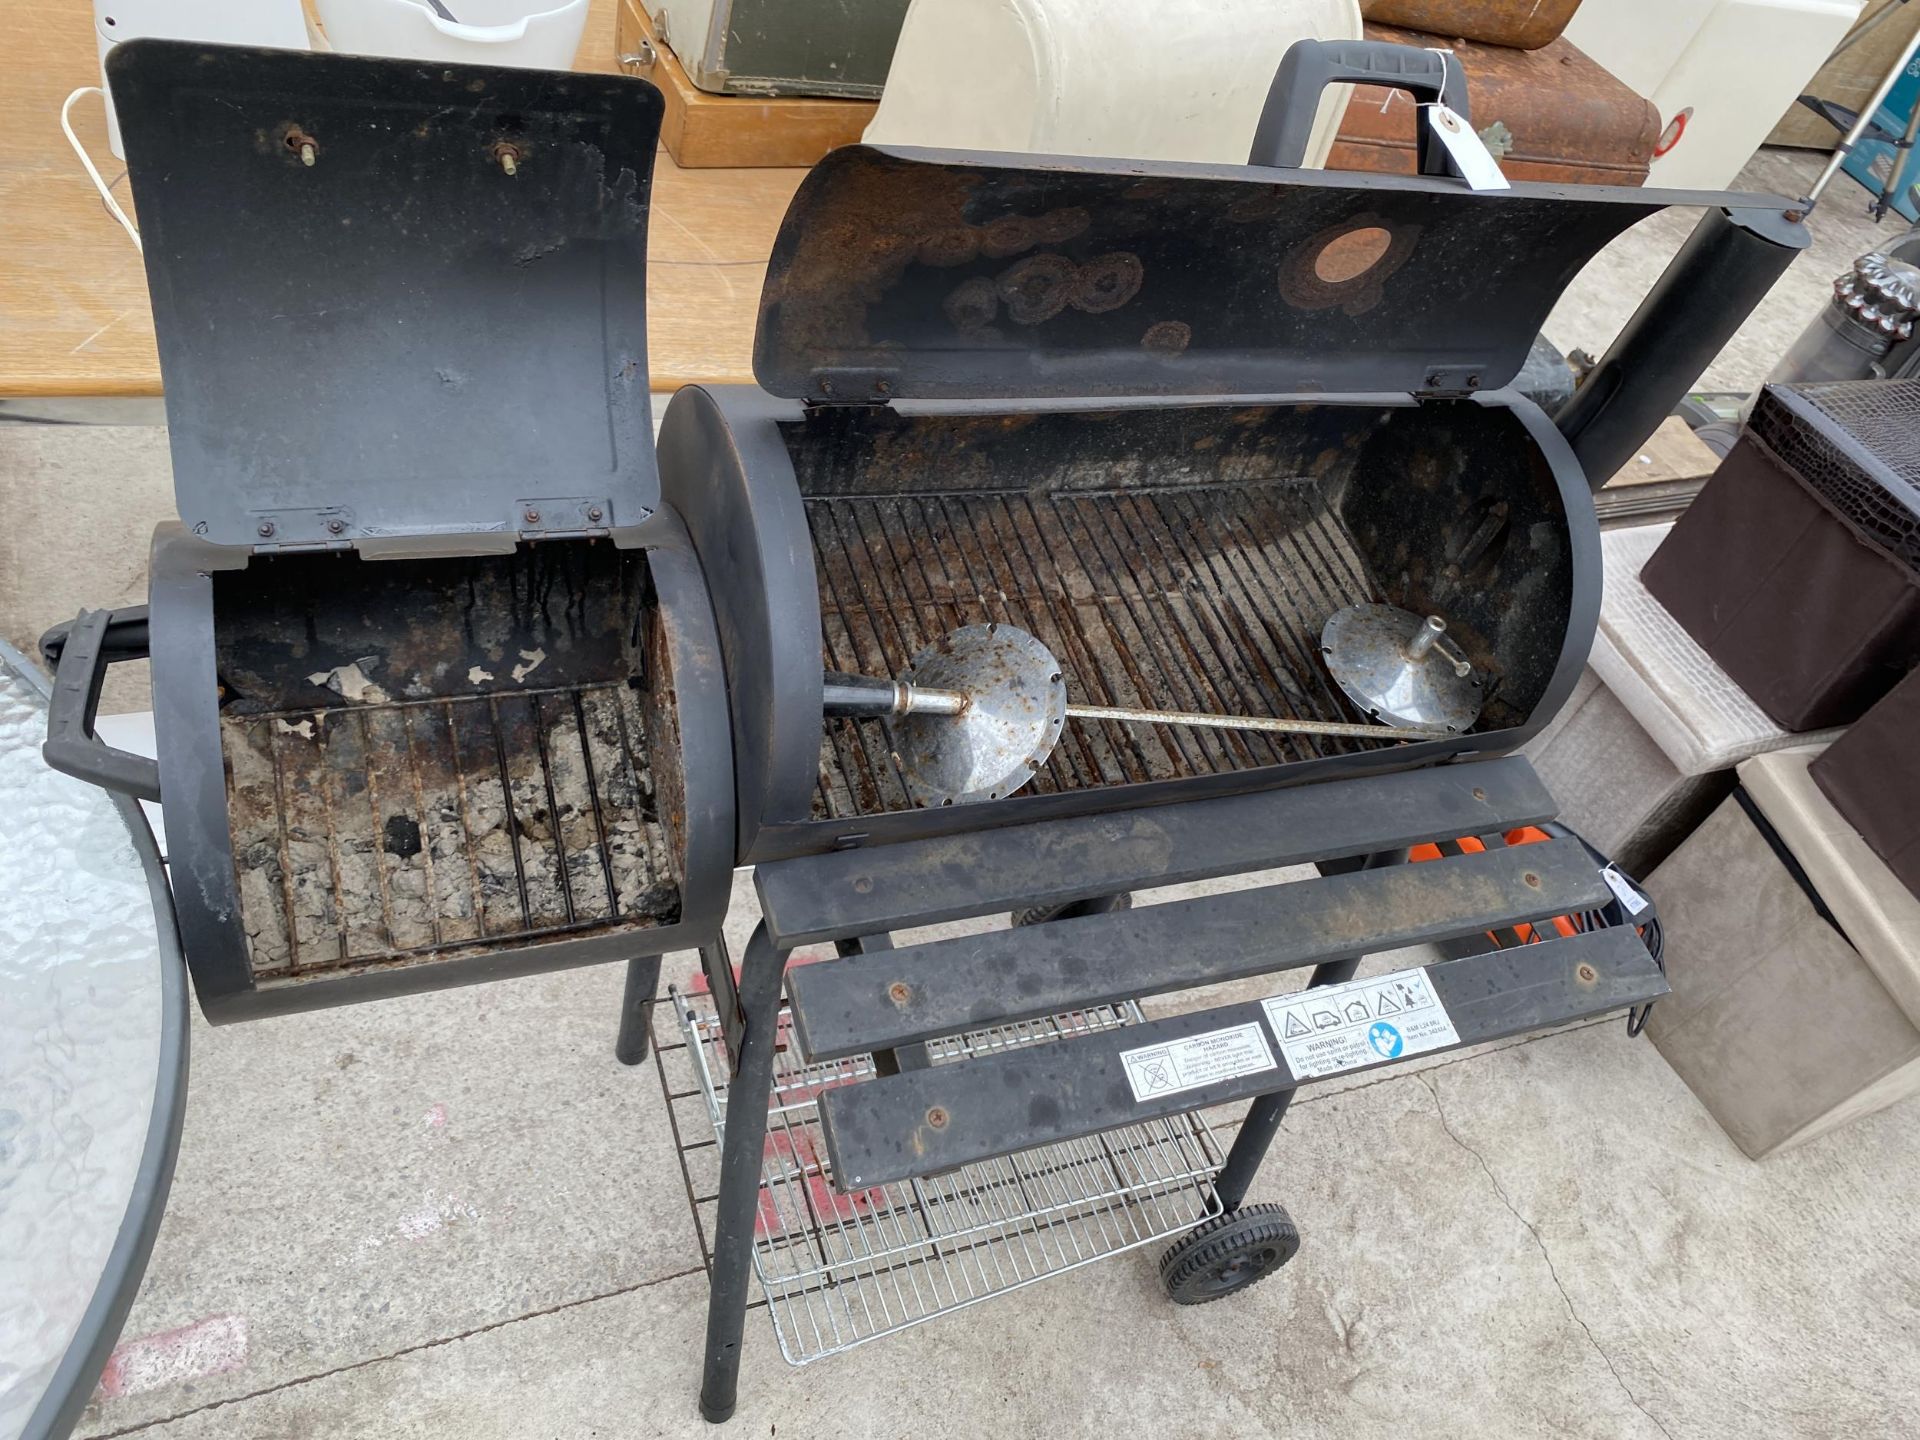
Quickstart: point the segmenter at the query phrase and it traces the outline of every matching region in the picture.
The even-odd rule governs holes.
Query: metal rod
[[[1840,140],[1808,194],[1801,218],[1817,204],[1825,189],[1842,167],[1858,141],[1873,123],[1873,118],[1920,49],[1920,32],[1916,32],[1903,47],[1900,54],[1870,98],[1862,106],[1853,125]]]
[[[407,710],[383,711],[383,722],[388,714],[398,721],[405,743],[408,776],[417,814],[422,828],[422,841],[420,853],[425,868],[429,898],[430,924],[435,944],[443,940],[441,931],[442,905],[438,889],[438,879],[433,858],[435,833],[438,828],[426,802],[424,782]]]
[[[289,841],[289,830],[293,819],[287,795],[283,767],[276,738],[274,721],[262,721],[274,783],[276,811],[278,818],[278,850],[289,944],[289,968],[294,974],[300,971],[298,930],[299,920],[294,874]]]
[[[400,943],[396,932],[394,907],[383,857],[385,849],[379,790],[375,781],[376,768],[372,757],[373,747],[370,721],[367,710],[361,709],[358,713],[361,742],[361,757],[365,778],[367,804],[372,834],[371,862],[381,900],[382,927],[386,935],[388,949],[397,948]]]
[[[723,1138],[700,1407],[704,1419],[717,1425],[732,1417],[735,1405],[771,1087],[774,1077],[780,993],[787,953],[773,946],[764,923],[755,929],[743,957],[738,997],[739,1039],[729,1035],[729,1051],[734,1067]]]
[[[568,848],[563,831],[553,772],[546,735],[546,725],[542,702],[539,697],[530,697],[529,702],[534,738],[547,801],[548,832],[553,844],[554,857],[558,872],[567,923],[572,924],[577,918],[571,883]]]
[[[1420,729],[1319,721],[1281,717],[1233,716],[1191,712],[1133,709],[1067,704],[1066,713],[1071,718],[1110,719],[1131,722],[1298,734],[1323,735],[1370,739],[1430,740],[1445,732]]]
[[[662,956],[654,955],[635,955],[629,960],[616,1039],[615,1054],[620,1064],[633,1065],[645,1059],[649,1047],[652,1011],[657,998]]]
[[[1428,740],[1445,732],[1431,730],[1281,717],[1237,716],[1200,712],[1070,704],[1064,708],[1069,718],[1113,720],[1118,722],[1376,739]],[[876,716],[919,714],[961,715],[972,701],[963,691],[884,683],[874,687],[830,686],[828,691],[837,707],[830,714]]]
[[[513,779],[504,742],[496,694],[488,694],[487,699],[489,720],[493,735],[495,755],[502,792],[504,823],[510,843],[523,927],[531,927],[535,924],[531,910],[525,869],[521,851],[519,829],[512,795]]]
[[[581,692],[577,689],[572,692],[572,707],[580,741],[587,790],[597,833],[603,877],[608,893],[611,918],[617,918],[620,912],[620,902],[611,864],[610,843],[605,817],[599,797],[597,779],[591,753],[591,745]]]
[[[1876,222],[1882,220],[1893,205],[1895,192],[1906,179],[1907,166],[1917,138],[1920,138],[1920,103],[1915,103],[1910,111],[1901,139],[1894,143],[1886,180],[1870,209]]]
[[[1407,659],[1416,660],[1427,654],[1445,630],[1445,623],[1438,616],[1427,616],[1411,639],[1407,642],[1404,652]]]

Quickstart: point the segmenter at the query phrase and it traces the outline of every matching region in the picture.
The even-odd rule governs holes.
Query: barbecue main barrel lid
[[[346,545],[405,538],[569,533],[638,524],[659,504],[646,356],[645,245],[651,175],[663,107],[658,90],[638,79],[139,40],[115,46],[109,68],[144,245],[165,392],[179,514],[191,530],[219,543],[265,546]]]
[[[1769,197],[1531,184],[1480,192],[1455,179],[854,146],[831,152],[800,186],[777,237],[762,297],[754,365],[761,386],[779,395],[821,401],[877,401],[891,398],[1409,392],[1458,393],[1501,387],[1514,379],[1553,303],[1593,254],[1628,226],[1670,204],[1782,206]]]

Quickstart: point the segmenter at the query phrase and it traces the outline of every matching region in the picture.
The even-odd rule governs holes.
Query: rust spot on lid
[[[976,257],[980,248],[980,232],[969,226],[957,226],[935,231],[920,243],[916,255],[920,263],[937,268],[947,268],[968,263]]]
[[[1005,215],[988,222],[982,229],[980,251],[990,258],[1004,259],[1031,249],[1039,240],[1035,220],[1019,215]]]
[[[1033,229],[1036,242],[1044,244],[1060,244],[1075,238],[1084,233],[1091,227],[1091,216],[1084,207],[1070,206],[1051,211],[1035,219]]]
[[[1009,318],[1020,324],[1033,325],[1052,318],[1066,307],[1073,295],[1079,268],[1064,256],[1048,252],[1029,256],[1002,273],[997,282],[998,294],[1006,302]]]
[[[1075,308],[1087,313],[1104,313],[1121,307],[1134,298],[1140,290],[1145,270],[1137,255],[1130,252],[1112,252],[1094,258],[1080,268],[1070,299]]]
[[[1184,351],[1191,342],[1191,326],[1185,322],[1177,320],[1164,320],[1156,323],[1148,328],[1140,342],[1143,348],[1153,352],[1174,356]]]
[[[1413,254],[1422,227],[1410,224],[1390,230],[1377,215],[1362,213],[1314,233],[1294,247],[1281,263],[1277,282],[1287,304],[1309,311],[1338,306],[1351,316],[1364,313],[1380,303],[1384,285]]]
[[[993,281],[985,277],[977,276],[960,283],[945,299],[942,308],[949,321],[958,329],[965,331],[977,331],[991,324],[999,312],[999,294]]]

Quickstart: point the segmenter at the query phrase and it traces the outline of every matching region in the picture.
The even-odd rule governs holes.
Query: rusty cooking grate
[[[1005,621],[1034,633],[1063,661],[1071,696],[1091,703],[1365,722],[1331,683],[1318,657],[1321,626],[1339,608],[1377,598],[1357,550],[1314,482],[1277,481],[1044,494],[998,491],[809,498],[806,503],[819,570],[827,668],[891,676],[940,635],[966,624]],[[1030,789],[1040,793],[1189,777],[1367,749],[1380,742],[1076,720]],[[829,721],[814,811],[833,819],[912,808],[879,720]]]
[[[622,684],[225,717],[222,734],[232,793],[230,810],[243,920],[256,976],[292,976],[369,961],[408,961],[486,948],[495,942],[670,922],[678,917],[679,891],[667,833],[657,817],[635,694]]]

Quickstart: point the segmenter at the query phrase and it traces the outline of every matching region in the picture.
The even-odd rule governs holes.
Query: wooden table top
[[[0,7],[0,200],[0,396],[153,396],[162,390],[141,256],[102,204],[59,129],[59,108],[73,88],[100,83],[90,6],[82,0],[4,0]],[[670,390],[687,383],[750,381],[752,335],[765,264],[780,219],[804,169],[681,170],[663,150],[658,154],[649,238],[649,347],[653,389]],[[101,100],[85,96],[73,109],[74,128],[125,204],[124,168],[109,150]],[[594,0],[577,68],[613,72],[614,0]]]

